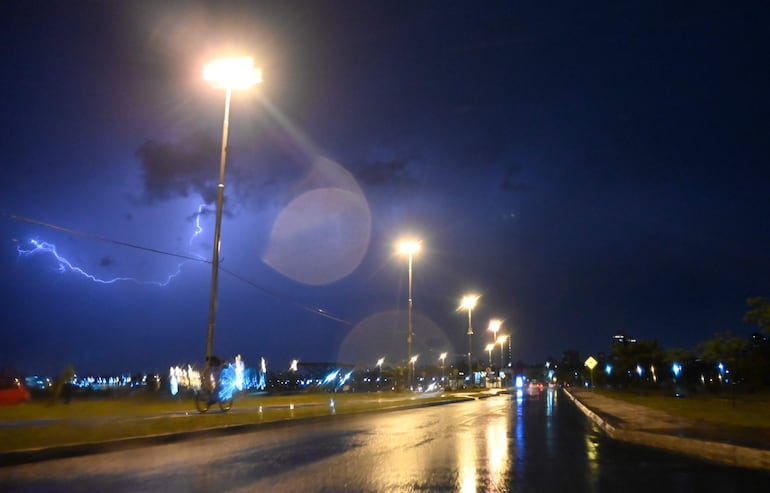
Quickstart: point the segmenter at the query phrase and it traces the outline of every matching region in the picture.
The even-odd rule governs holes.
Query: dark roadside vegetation
[[[550,376],[565,384],[593,389],[608,396],[659,409],[673,415],[731,425],[770,427],[770,298],[754,297],[747,300],[748,309],[743,318],[744,322],[756,327],[756,331],[746,338],[727,331],[715,333],[713,337],[687,349],[662,347],[657,340],[636,339],[632,335],[620,334],[614,337],[610,351],[595,353],[594,368],[588,368],[586,362],[574,352],[566,351],[561,360],[550,359],[542,376]]]
[[[654,392],[646,391],[593,389],[605,396],[660,410],[674,416],[678,416],[709,424],[770,430],[770,391],[766,391],[749,394],[697,394],[686,397],[678,397],[667,392],[660,391]]]

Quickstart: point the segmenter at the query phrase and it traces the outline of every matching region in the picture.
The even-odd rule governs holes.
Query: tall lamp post
[[[488,353],[489,361],[489,368],[491,372],[492,366],[492,352],[495,347],[495,342],[486,345],[485,349]],[[494,385],[494,372],[492,372],[492,379],[485,371],[485,376],[487,383],[486,385],[488,386]]]
[[[491,344],[487,344],[485,348],[488,352],[489,360],[489,364],[491,368],[492,365],[492,350],[494,349],[495,345],[494,343],[489,343]]]
[[[502,320],[497,319],[493,319],[489,321],[488,330],[493,332],[493,337],[492,342],[493,346],[497,341],[497,334],[502,324]],[[490,360],[490,364],[491,366],[491,362]]]
[[[245,57],[216,60],[206,65],[203,70],[203,79],[211,83],[214,88],[225,89],[225,104],[219,178],[216,202],[216,218],[212,259],[211,282],[206,351],[206,369],[209,376],[213,363],[213,342],[217,302],[220,247],[221,223],[224,193],[224,183],[231,94],[233,89],[247,89],[254,85],[262,82],[262,74],[260,69],[254,67],[252,58]],[[211,386],[210,378],[204,378],[204,385]]]
[[[407,363],[412,362],[413,315],[412,317],[413,309],[412,284],[413,272],[413,257],[415,253],[419,252],[421,245],[420,241],[410,240],[405,240],[398,243],[398,249],[399,253],[408,255],[408,322],[407,345],[408,350],[407,359]],[[410,390],[413,388],[413,366],[408,367],[408,383]]]
[[[500,365],[501,370],[504,366],[503,359],[504,342],[511,336],[508,335],[502,335],[497,338],[496,342],[500,344],[501,350]]]
[[[441,361],[442,375],[442,385],[445,378],[445,360],[447,356],[447,352],[444,352],[440,354],[439,359]]]
[[[477,295],[467,295],[462,298],[460,306],[458,310],[468,310],[468,329],[467,333],[469,342],[468,355],[468,370],[471,381],[471,385],[473,385],[472,368],[472,337],[473,333],[472,324],[472,309],[476,306],[479,296]]]
[[[386,358],[382,357],[380,358],[379,358],[376,364],[378,368],[377,387],[378,391],[380,386],[381,380],[382,370],[382,366]]]

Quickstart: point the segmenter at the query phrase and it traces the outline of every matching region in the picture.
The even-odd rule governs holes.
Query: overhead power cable
[[[93,240],[140,250],[148,252],[202,263],[211,264],[211,260],[162,250],[141,245],[81,231],[61,226],[5,211],[0,211],[0,215],[16,221],[23,222],[40,226],[67,234]],[[352,325],[351,322],[335,316],[323,309],[307,306],[286,295],[282,294],[258,284],[251,280],[220,265],[219,269],[242,282],[270,296],[285,302],[304,311],[347,325]]]

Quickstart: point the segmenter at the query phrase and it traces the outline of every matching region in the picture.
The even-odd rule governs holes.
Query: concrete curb
[[[627,430],[614,426],[586,406],[567,390],[563,389],[565,394],[569,397],[584,414],[611,438],[626,442],[666,450],[672,452],[699,458],[726,465],[737,467],[766,470],[770,470],[770,450],[764,450],[726,443],[632,430]]]

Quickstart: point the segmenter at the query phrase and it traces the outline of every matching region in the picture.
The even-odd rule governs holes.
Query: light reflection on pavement
[[[120,492],[136,491],[183,492],[309,492],[518,491],[531,492],[568,491],[646,492],[683,491],[770,491],[770,474],[722,467],[613,441],[601,435],[564,396],[551,390],[538,395],[500,396],[475,401],[385,413],[349,416],[290,423],[244,434],[184,441],[178,443],[12,467],[0,467],[0,483],[3,491]]]

